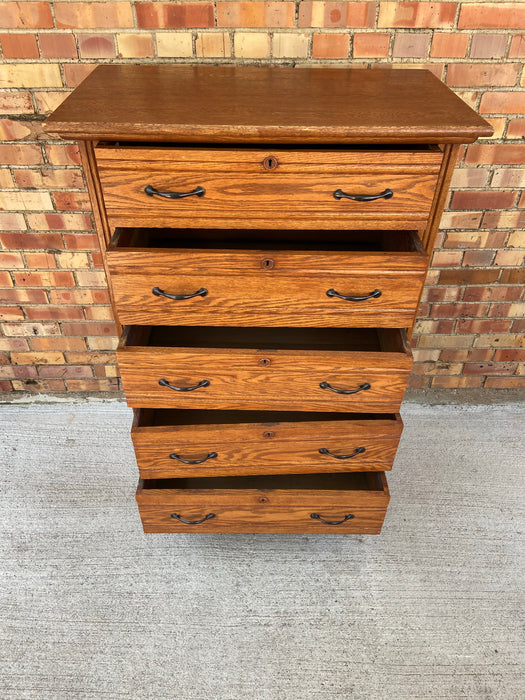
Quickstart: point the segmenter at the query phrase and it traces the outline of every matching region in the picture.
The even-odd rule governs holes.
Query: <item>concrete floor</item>
[[[524,492],[524,405],[470,407],[406,405],[403,412],[406,427],[390,481],[392,502],[380,537],[241,535],[143,535],[133,498],[137,475],[129,434],[131,412],[120,402],[71,404],[0,406],[0,602],[0,697],[4,700],[138,699],[227,700],[353,700],[443,698],[518,700],[525,697],[523,514]]]

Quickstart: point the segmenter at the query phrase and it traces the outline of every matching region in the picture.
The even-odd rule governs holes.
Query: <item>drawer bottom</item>
[[[165,479],[140,481],[136,497],[145,533],[199,532],[204,533],[277,533],[380,534],[389,501],[389,495],[385,473],[365,473],[247,477]]]

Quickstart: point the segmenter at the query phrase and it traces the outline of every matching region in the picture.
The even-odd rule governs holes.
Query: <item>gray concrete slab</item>
[[[381,537],[233,535],[143,535],[133,498],[137,475],[129,434],[130,412],[121,402],[94,402],[78,404],[0,406],[0,689],[2,700],[140,699],[227,700],[296,700],[453,698],[515,700],[525,698],[523,616],[524,405],[469,407],[405,405],[403,412],[406,427],[390,481],[392,501]]]

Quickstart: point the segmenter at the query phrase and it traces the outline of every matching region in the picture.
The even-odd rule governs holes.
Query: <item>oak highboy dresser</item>
[[[117,355],[127,402],[135,410],[132,434],[140,475],[137,500],[146,532],[217,532],[380,533],[389,500],[385,471],[391,470],[403,424],[398,414],[412,362],[409,339],[459,145],[491,134],[491,127],[428,71],[186,65],[99,65],[45,123],[48,133],[79,141],[117,322],[124,325]]]

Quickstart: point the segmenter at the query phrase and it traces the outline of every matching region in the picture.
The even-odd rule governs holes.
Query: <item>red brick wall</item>
[[[100,62],[263,62],[391,68],[396,66],[429,68],[494,125],[495,137],[462,149],[422,303],[415,341],[416,362],[411,381],[413,387],[453,388],[460,387],[512,388],[525,386],[524,311],[525,196],[524,192],[525,77],[521,66],[525,51],[525,3],[517,2],[206,2],[95,2],[1,2],[0,7],[0,270],[0,390],[69,391],[118,389],[114,329],[84,181],[75,145],[49,140],[41,132],[41,120]]]

